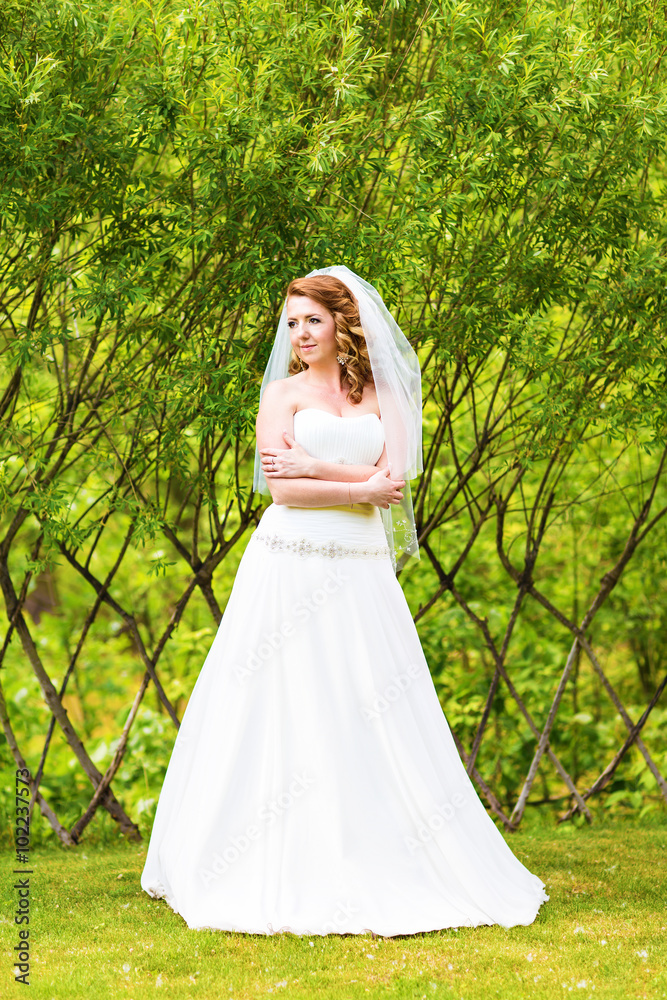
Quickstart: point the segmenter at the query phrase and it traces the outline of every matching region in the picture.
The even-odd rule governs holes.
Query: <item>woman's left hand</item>
[[[283,437],[287,445],[285,449],[268,448],[260,450],[262,472],[268,478],[294,478],[313,477],[315,473],[315,460],[293,438],[287,431],[283,431]]]

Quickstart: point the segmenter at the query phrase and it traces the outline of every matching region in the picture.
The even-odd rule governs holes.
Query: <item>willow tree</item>
[[[0,321],[2,325],[0,581],[6,610],[0,712],[9,751],[32,775],[33,798],[63,842],[77,841],[100,805],[132,836],[139,832],[130,807],[148,814],[197,667],[221,614],[242,547],[262,508],[250,489],[253,431],[260,381],[287,281],[313,267],[343,261],[377,284],[421,355],[424,377],[425,473],[414,489],[423,560],[403,573],[437,684],[448,703],[463,758],[499,822],[518,824],[537,779],[544,795],[589,816],[589,796],[614,784],[630,758],[649,795],[667,788],[642,734],[664,686],[649,655],[637,714],[630,633],[596,634],[598,623],[642,621],[647,650],[660,640],[660,614],[632,580],[635,564],[663,586],[650,536],[663,540],[665,415],[664,26],[648,7],[604,3],[345,3],[191,2],[96,3],[8,0],[0,13]]]

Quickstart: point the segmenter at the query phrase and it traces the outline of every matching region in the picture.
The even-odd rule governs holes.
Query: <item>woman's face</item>
[[[322,305],[313,299],[294,294],[287,299],[287,320],[291,344],[297,355],[307,364],[329,362],[335,358],[337,351],[335,336],[335,321],[333,315]]]

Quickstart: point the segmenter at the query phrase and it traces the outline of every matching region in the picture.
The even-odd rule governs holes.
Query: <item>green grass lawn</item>
[[[667,997],[667,902],[666,893],[667,827],[617,823],[577,828],[566,826],[523,831],[508,838],[517,856],[545,881],[551,898],[532,926],[507,930],[497,927],[464,928],[401,938],[259,936],[210,931],[192,931],[161,901],[151,900],[139,887],[146,846],[119,842],[104,846],[85,844],[76,849],[38,848],[32,854],[31,968],[29,997],[62,1000],[98,998],[252,998],[267,996],[352,998],[452,998],[470,1000],[541,998],[639,998]],[[0,994],[3,998],[26,995],[13,978],[13,947],[17,942],[14,922],[13,853],[6,848],[2,900]]]

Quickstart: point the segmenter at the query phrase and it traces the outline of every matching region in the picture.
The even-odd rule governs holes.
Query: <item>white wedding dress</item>
[[[373,932],[388,936],[479,924],[531,924],[546,896],[543,883],[516,859],[479,800],[461,762],[440,705],[404,595],[392,569],[379,510],[371,505],[309,509],[270,505],[248,543],[220,626],[195,686],[176,739],[157,810],[141,884],[150,895],[163,898],[192,927],[266,934],[281,931],[305,934]],[[374,465],[383,450],[383,426],[374,413],[347,419],[313,408],[295,413],[294,437],[311,455],[330,461]]]

